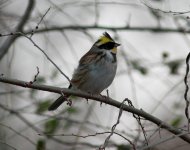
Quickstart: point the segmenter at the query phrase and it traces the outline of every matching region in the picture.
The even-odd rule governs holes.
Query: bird
[[[105,31],[101,37],[95,42],[87,53],[83,55],[79,61],[78,67],[75,69],[70,82],[68,89],[77,89],[82,91],[87,92],[93,95],[96,94],[100,94],[102,91],[110,86],[115,77],[117,68],[117,47],[121,45],[121,44],[115,42],[111,36],[106,32]],[[60,96],[57,100],[50,105],[48,109],[50,111],[56,110],[63,102],[67,101],[67,99],[72,95],[63,95],[65,96]]]

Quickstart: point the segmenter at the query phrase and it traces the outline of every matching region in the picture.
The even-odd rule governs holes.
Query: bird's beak
[[[122,44],[116,43],[115,42],[115,47],[117,47],[121,45]]]

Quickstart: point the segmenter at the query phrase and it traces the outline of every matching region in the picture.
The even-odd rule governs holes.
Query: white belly
[[[85,75],[85,81],[83,81],[83,83],[78,86],[79,89],[84,91],[89,92],[93,94],[98,94],[100,93],[109,86],[112,82],[115,76],[116,72],[117,64],[112,62],[112,60],[101,63],[103,62],[101,62],[95,65],[91,66],[90,65],[90,70],[87,75],[86,77]]]

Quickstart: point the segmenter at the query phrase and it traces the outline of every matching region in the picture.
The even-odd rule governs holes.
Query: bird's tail
[[[63,102],[67,101],[68,96],[60,96],[56,101],[49,106],[48,110],[51,111],[56,110]]]

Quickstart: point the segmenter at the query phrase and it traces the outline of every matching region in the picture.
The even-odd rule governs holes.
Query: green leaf
[[[37,79],[35,83],[41,83],[39,84],[45,83],[46,79],[45,81],[45,77],[40,76],[38,77],[37,78]]]
[[[141,74],[146,75],[148,72],[147,68],[143,67],[140,67],[139,70]]]
[[[36,150],[45,150],[46,149],[45,144],[46,144],[45,140],[39,139],[36,146]]]
[[[179,59],[181,60],[175,60],[165,63],[169,68],[170,70],[170,74],[174,74],[172,75],[178,74],[179,67],[180,67],[183,61],[184,60]]]
[[[66,121],[63,127],[65,129],[67,129],[71,128],[73,123],[69,121]]]
[[[49,134],[53,134],[56,130],[57,129],[59,124],[59,120],[55,119],[50,119],[52,120],[48,120],[45,124],[45,128],[44,126],[45,130],[45,133]]]
[[[68,107],[66,111],[70,114],[74,114],[79,112],[79,110],[75,107]]]
[[[179,116],[175,118],[171,121],[171,125],[175,127],[179,127],[179,126],[182,121],[182,116]]]
[[[163,60],[167,59],[169,57],[169,53],[165,51],[165,52],[162,53],[162,56]]]
[[[73,100],[73,99],[77,99],[78,97],[73,95],[72,94],[69,98]]]
[[[173,107],[175,110],[178,109],[183,109],[183,107],[182,103],[178,102],[174,102]]]
[[[50,105],[50,100],[45,100],[47,101],[39,102],[37,106],[36,113],[40,113],[38,114],[42,113],[47,110]]]
[[[142,75],[146,75],[148,72],[147,68],[143,66],[142,65],[140,61],[135,60],[131,62],[132,65],[134,69],[135,69],[141,73]]]
[[[54,69],[51,74],[50,78],[53,79],[55,79],[57,77],[58,73],[59,73],[57,69]]]
[[[118,145],[117,150],[130,150],[130,146],[129,145],[125,145],[121,144],[123,145]]]
[[[34,97],[37,92],[37,90],[33,89],[31,89],[30,92],[30,98],[34,98]]]

